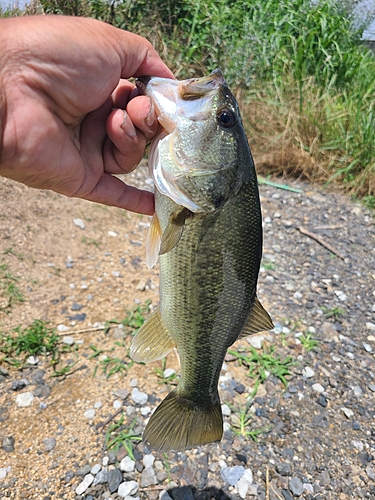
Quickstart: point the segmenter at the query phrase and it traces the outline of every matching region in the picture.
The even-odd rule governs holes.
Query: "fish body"
[[[148,361],[162,358],[176,345],[180,357],[181,375],[177,388],[169,394],[152,415],[144,433],[144,441],[151,448],[161,451],[180,450],[218,440],[222,437],[223,425],[218,386],[220,372],[227,349],[240,337],[273,327],[271,319],[256,297],[256,289],[262,250],[262,231],[260,203],[255,168],[241,120],[238,107],[223,78],[219,69],[207,77],[179,82],[162,79],[151,79],[146,85],[145,93],[152,99],[164,129],[154,143],[150,154],[151,172],[155,182],[155,202],[156,212],[151,226],[147,246],[149,265],[160,259],[160,304],[138,333],[131,347],[131,356],[138,361]]]

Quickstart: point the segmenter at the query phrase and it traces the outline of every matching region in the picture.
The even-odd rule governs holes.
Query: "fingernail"
[[[121,127],[128,136],[130,139],[134,139],[136,136],[136,132],[135,128],[126,111],[124,111],[123,123],[122,123]]]
[[[150,127],[154,124],[155,120],[154,106],[152,102],[150,100],[150,109],[148,114],[145,120],[145,124],[149,127]]]

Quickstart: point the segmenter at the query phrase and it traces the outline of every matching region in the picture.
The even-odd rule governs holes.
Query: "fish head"
[[[149,160],[150,173],[158,190],[171,198],[174,202],[187,208],[193,212],[209,212],[219,207],[233,195],[250,175],[255,175],[252,159],[243,127],[237,102],[226,84],[222,72],[218,69],[207,76],[180,81],[156,77],[138,80],[137,84],[142,93],[150,97],[155,109],[161,129],[151,145]]]

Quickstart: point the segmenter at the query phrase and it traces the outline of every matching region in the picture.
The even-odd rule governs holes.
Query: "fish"
[[[132,360],[139,362],[156,361],[166,356],[172,349],[177,348],[181,371],[178,385],[160,404],[149,419],[143,434],[143,440],[147,447],[155,451],[182,450],[222,440],[223,420],[218,389],[219,376],[227,349],[240,338],[274,328],[271,318],[255,295],[262,252],[262,218],[256,172],[237,103],[226,82],[221,70],[217,69],[207,76],[180,81],[156,77],[139,78],[137,85],[141,92],[150,98],[161,126],[160,131],[151,144],[149,155],[149,170],[155,186],[155,211],[146,241],[147,262],[149,267],[160,264],[160,302],[134,337],[130,349]]]

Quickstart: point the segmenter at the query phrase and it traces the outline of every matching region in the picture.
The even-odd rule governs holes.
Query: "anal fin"
[[[255,301],[252,310],[242,331],[238,338],[239,339],[252,335],[262,331],[272,330],[274,327],[272,320],[268,313],[263,307],[257,297],[255,297]]]
[[[175,343],[162,323],[161,316],[159,308],[157,308],[149,317],[142,326],[133,340],[130,349],[130,355],[133,360],[137,362],[146,362],[158,360],[164,357],[175,347]]]

